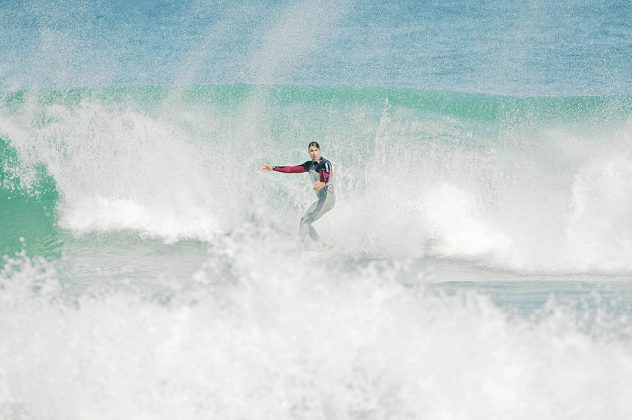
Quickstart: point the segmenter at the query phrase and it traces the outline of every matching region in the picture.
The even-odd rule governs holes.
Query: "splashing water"
[[[632,83],[629,5],[571,3],[562,5],[449,2],[444,4],[347,2],[249,4],[187,1],[176,4],[61,2],[50,4],[34,1],[0,8],[0,224],[0,419],[407,418],[628,419],[632,371],[630,316],[632,312],[632,177]],[[296,164],[307,160],[306,144],[317,140],[335,167],[336,207],[315,224],[325,243],[314,251],[303,250],[296,238],[299,218],[315,198],[305,176],[258,173],[259,163]]]

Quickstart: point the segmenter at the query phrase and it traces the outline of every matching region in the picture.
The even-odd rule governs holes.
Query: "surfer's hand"
[[[317,191],[325,187],[325,183],[323,182],[316,182],[313,184],[313,188],[316,192]]]
[[[272,171],[273,170],[273,166],[269,164],[264,164],[260,165],[260,170],[266,172]]]

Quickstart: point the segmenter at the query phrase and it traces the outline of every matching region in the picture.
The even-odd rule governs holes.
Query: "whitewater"
[[[632,414],[632,139],[632,10],[629,4],[594,2],[559,5],[450,2],[443,4],[350,2],[210,3],[35,2],[0,5],[0,131],[0,419],[232,419],[236,418],[411,419],[628,419]],[[315,198],[306,174],[262,173],[259,164],[296,165],[308,160],[307,143],[317,141],[335,169],[336,207],[314,224],[324,244],[306,249],[297,239],[299,219]]]

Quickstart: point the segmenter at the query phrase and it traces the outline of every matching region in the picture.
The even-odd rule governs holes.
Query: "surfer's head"
[[[308,152],[313,162],[314,161],[319,161],[320,159],[320,147],[318,143],[316,142],[310,142],[308,145]]]

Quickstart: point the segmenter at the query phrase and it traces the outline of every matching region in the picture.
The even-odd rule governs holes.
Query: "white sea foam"
[[[407,268],[401,263],[382,261],[343,268],[332,260],[327,265],[317,257],[289,255],[272,231],[256,233],[256,229],[218,242],[194,279],[170,279],[167,289],[143,290],[112,286],[99,294],[86,293],[77,300],[68,301],[51,264],[22,257],[8,263],[0,276],[0,411],[3,418],[96,419],[127,418],[139,419],[258,418],[377,418],[564,419],[629,419],[632,382],[632,353],[625,322],[604,314],[594,322],[585,325],[582,314],[552,302],[533,320],[509,317],[487,298],[473,294],[441,295],[425,289],[422,283],[402,283],[396,279]],[[263,248],[256,235],[265,235],[269,246]]]

